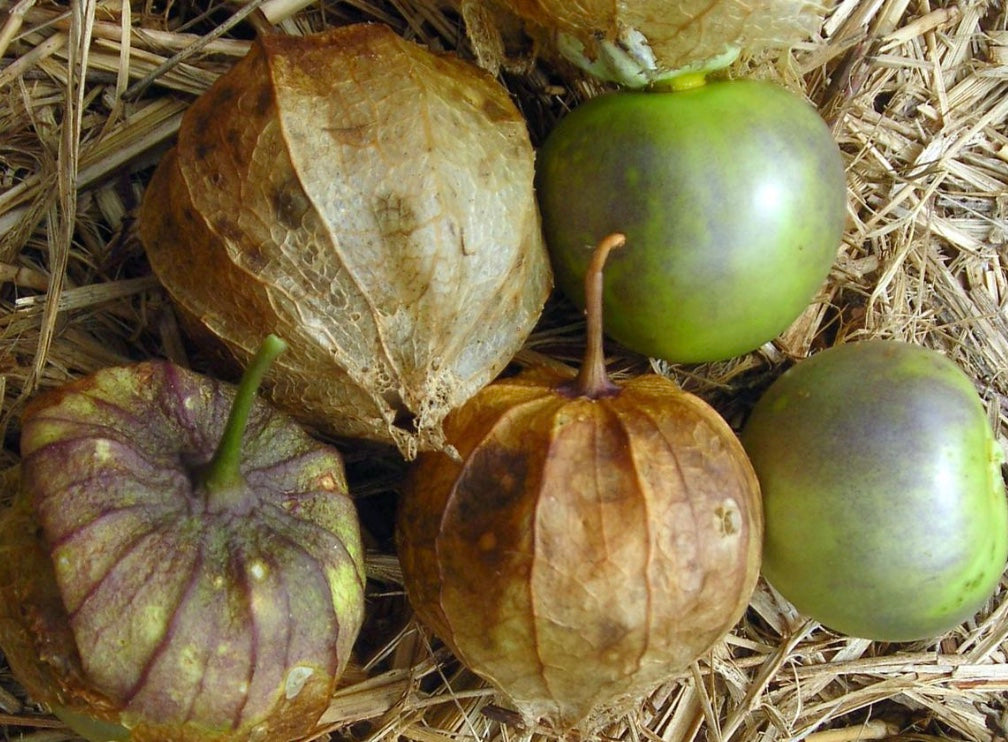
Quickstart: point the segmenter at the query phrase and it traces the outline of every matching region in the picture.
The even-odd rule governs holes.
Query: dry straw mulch
[[[181,334],[132,232],[135,209],[153,165],[171,141],[186,105],[245,52],[256,24],[273,23],[289,34],[360,20],[379,20],[428,45],[494,61],[493,50],[468,35],[459,13],[434,0],[321,0],[299,8],[282,3],[82,2],[74,5],[20,0],[0,7],[0,427],[4,434],[1,468],[17,464],[18,414],[31,393],[107,365],[163,356],[200,368],[202,358]],[[788,364],[825,345],[871,335],[905,339],[943,350],[973,377],[1003,445],[1008,431],[1008,135],[1008,16],[1003,2],[932,3],[928,0],[840,0],[816,38],[775,59],[750,60],[733,73],[775,77],[806,92],[830,124],[846,158],[850,188],[849,224],[836,266],[817,303],[778,341],[730,363],[690,367],[655,366],[713,402],[737,425],[759,392]],[[996,740],[1008,738],[1008,583],[976,618],[935,642],[889,645],[845,638],[804,620],[762,584],[742,624],[707,656],[602,731],[601,739],[686,741]],[[389,536],[395,486],[403,467],[390,452],[349,449],[347,455],[353,486],[374,536],[372,617],[360,644],[360,666],[334,700],[318,738],[446,740],[549,737],[547,730],[521,730],[501,701],[412,623],[400,588]],[[499,72],[527,116],[537,142],[557,118],[597,87],[521,50]],[[66,740],[75,737],[26,697],[0,659],[0,733],[5,739]],[[557,298],[518,360],[574,362],[580,353],[584,327],[576,312]],[[637,374],[648,362],[613,347],[612,369]]]

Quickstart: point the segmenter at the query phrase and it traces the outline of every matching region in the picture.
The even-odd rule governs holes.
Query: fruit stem
[[[201,473],[200,483],[207,493],[211,494],[232,488],[241,483],[242,441],[252,406],[263,378],[276,357],[286,349],[286,342],[271,333],[263,341],[239,381],[226,424],[220,440],[211,459]]]
[[[680,92],[701,87],[707,84],[707,70],[701,70],[682,74],[663,81],[655,82],[652,87],[653,91]]]
[[[585,354],[577,377],[569,384],[565,385],[563,391],[571,395],[596,399],[619,394],[620,388],[611,381],[606,371],[603,344],[603,269],[610,250],[624,246],[626,239],[624,234],[614,233],[602,239],[594,249],[585,277],[585,311],[587,323]]]

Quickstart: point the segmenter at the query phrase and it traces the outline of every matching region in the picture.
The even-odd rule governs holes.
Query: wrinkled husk
[[[737,622],[749,601],[759,572],[762,522],[758,483],[738,440],[724,421],[705,403],[655,374],[636,377],[613,398],[571,398],[556,389],[567,379],[543,370],[490,385],[445,421],[449,439],[463,457],[461,463],[441,453],[421,454],[412,473],[399,516],[399,551],[406,587],[417,614],[471,669],[494,683],[531,723],[541,719],[561,732],[574,727],[586,732],[622,704],[632,702],[703,653]]]
[[[640,86],[687,70],[723,67],[739,54],[755,54],[772,48],[785,49],[809,37],[822,21],[827,8],[812,0],[757,0],[753,2],[738,0],[686,0],[680,3],[661,0],[637,0],[615,3],[610,0],[584,0],[572,3],[565,0],[463,0],[507,9],[542,29],[553,44],[570,60],[601,78],[633,86]]]
[[[246,429],[241,482],[215,501],[195,485],[191,475],[210,460],[227,418],[234,389],[161,361],[105,370],[35,399],[24,415],[20,480],[14,503],[0,518],[0,646],[20,681],[38,699],[89,730],[91,718],[128,728],[132,742],[287,740],[306,736],[322,713],[351,656],[364,614],[363,547],[339,452],[312,439],[289,418],[257,402]]]
[[[502,87],[473,66],[447,55],[435,55],[380,25],[354,25],[306,37],[266,36],[185,114],[177,147],[165,156],[146,191],[138,228],[154,270],[187,320],[220,339],[242,361],[266,332],[277,333],[290,347],[276,363],[271,399],[296,417],[322,432],[393,442],[407,455],[443,445],[443,416],[499,374],[533,328],[552,283],[533,193],[533,152],[524,120]]]

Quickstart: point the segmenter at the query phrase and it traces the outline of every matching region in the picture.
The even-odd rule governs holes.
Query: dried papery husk
[[[475,672],[492,682],[529,721],[545,721],[559,731],[588,731],[625,702],[635,701],[711,647],[742,615],[754,588],[760,564],[762,514],[757,480],[735,434],[710,406],[663,377],[646,373],[619,387],[608,381],[601,363],[601,327],[596,328],[596,346],[577,381],[553,370],[537,369],[491,384],[446,419],[446,433],[462,460],[437,452],[421,454],[413,466],[399,515],[399,555],[409,596],[419,618]]]
[[[202,484],[197,473],[210,465],[235,395],[233,387],[161,361],[103,370],[34,399],[24,415],[20,477],[12,506],[0,514],[0,646],[23,687],[92,740],[128,739],[134,742],[241,742],[300,739],[313,731],[349,661],[364,617],[364,555],[360,531],[339,452],[314,440],[288,417],[259,401],[253,404],[244,435],[239,478],[221,489]]]
[[[379,24],[358,24],[304,37],[263,36],[234,68],[193,104],[183,120],[177,147],[164,157],[149,185],[140,214],[139,232],[154,270],[189,323],[219,339],[242,361],[266,331],[284,335],[290,349],[277,363],[270,396],[281,407],[321,432],[393,442],[407,455],[443,445],[442,417],[499,374],[533,328],[552,283],[533,192],[533,152],[524,120],[502,87],[479,69],[455,57],[432,53]]]
[[[773,48],[786,49],[807,38],[816,30],[826,14],[826,6],[812,0],[714,0],[685,0],[679,3],[660,0],[633,0],[615,3],[610,0],[471,0],[501,5],[545,31],[552,42],[567,58],[601,78],[632,86],[641,86],[688,70],[721,68],[740,54],[753,55]]]

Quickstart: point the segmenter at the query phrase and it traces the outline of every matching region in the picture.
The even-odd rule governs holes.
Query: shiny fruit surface
[[[582,283],[593,245],[608,232],[622,231],[634,248],[613,255],[605,273],[606,332],[631,349],[679,363],[724,359],[752,350],[782,332],[805,308],[827,277],[843,235],[846,192],[842,158],[827,126],[812,107],[779,86],[757,81],[710,82],[693,89],[671,92],[617,92],[591,99],[564,118],[546,139],[537,161],[537,185],[546,238],[558,286],[577,303],[583,303]]]
[[[933,638],[972,616],[993,593],[1008,558],[1008,511],[1000,468],[1002,454],[972,383],[954,363],[935,351],[901,342],[878,340],[836,346],[800,363],[781,376],[759,400],[743,432],[743,441],[762,484],[766,522],[763,570],[766,579],[801,610],[834,630],[869,639],[894,641]]]

